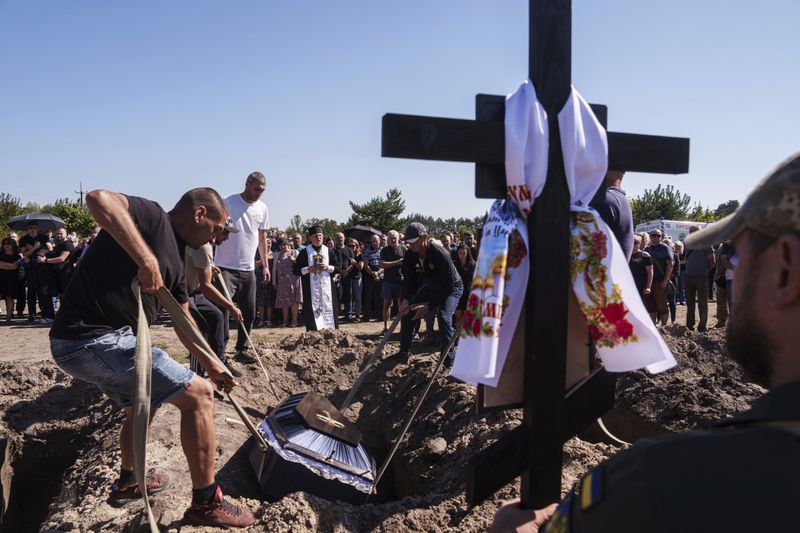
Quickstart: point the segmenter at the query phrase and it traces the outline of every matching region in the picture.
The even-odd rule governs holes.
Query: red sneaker
[[[194,525],[199,526],[203,525],[219,527],[226,529],[240,527],[247,527],[255,523],[256,519],[252,512],[224,500],[221,488],[218,485],[211,503],[201,504],[194,503],[184,512],[184,522],[189,525]]]
[[[133,500],[142,498],[142,494],[138,482],[134,481],[121,485],[118,479],[112,486],[110,495],[107,501],[112,507],[122,507]],[[148,496],[155,494],[163,490],[169,483],[169,477],[165,471],[159,469],[155,469],[146,474],[146,483]]]

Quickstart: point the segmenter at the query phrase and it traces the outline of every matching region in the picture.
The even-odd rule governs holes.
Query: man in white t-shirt
[[[268,221],[268,208],[260,199],[266,187],[266,179],[261,172],[253,172],[247,177],[244,192],[229,196],[224,200],[233,225],[240,231],[230,234],[229,239],[216,248],[215,263],[220,270],[234,302],[243,314],[243,321],[239,323],[236,345],[236,359],[241,362],[252,363],[256,361],[255,357],[246,351],[247,339],[244,333],[245,328],[249,336],[254,320],[256,303],[255,255],[258,249],[261,257],[267,257],[268,250],[266,244]],[[224,310],[226,331],[225,340],[229,338],[227,310]],[[263,281],[268,282],[270,278],[269,269],[264,268]]]

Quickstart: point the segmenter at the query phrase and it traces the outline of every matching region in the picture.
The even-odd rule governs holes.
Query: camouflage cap
[[[800,151],[780,164],[758,184],[741,207],[732,214],[686,237],[685,244],[687,248],[695,249],[702,248],[733,239],[745,228],[751,228],[774,237],[778,237],[786,233],[800,231]]]

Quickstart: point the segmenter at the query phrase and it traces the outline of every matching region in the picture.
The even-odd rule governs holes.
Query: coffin
[[[290,493],[301,491],[329,500],[336,500],[357,504],[364,503],[373,491],[376,472],[375,462],[361,440],[361,435],[357,428],[323,397],[311,392],[293,395],[282,402],[261,422],[257,428],[270,447],[265,451],[255,445],[250,453],[250,459],[263,493],[268,500],[275,501]]]

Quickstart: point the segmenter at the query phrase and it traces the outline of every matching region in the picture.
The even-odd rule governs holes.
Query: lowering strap
[[[134,474],[140,488],[146,488],[146,450],[150,413],[151,393],[152,347],[149,326],[143,308],[140,287],[137,279],[133,279],[132,288],[138,304],[138,314],[136,334],[136,344],[134,370],[134,394],[132,416],[132,439]],[[168,312],[176,328],[208,358],[218,363],[228,375],[232,377],[229,370],[220,361],[194,323],[166,287],[163,286],[154,293],[159,302]],[[256,440],[257,445],[264,451],[268,450],[268,445],[237,400],[228,393],[228,398],[244,424]],[[151,533],[159,532],[149,501],[147,490],[141,490]]]
[[[249,345],[255,356],[262,371],[266,381],[274,397],[280,402],[281,398],[277,394],[270,378],[260,356],[259,352],[254,345],[243,323],[242,322],[241,329],[247,340]],[[222,289],[224,297],[230,302],[233,301],[224,278],[221,274],[216,276]]]
[[[151,533],[160,533],[151,509],[146,488],[146,450],[150,413],[152,356],[151,349],[151,340],[149,326],[143,309],[140,288],[138,280],[134,279],[132,287],[138,303],[138,313],[136,335],[136,343],[134,369],[134,393],[132,413],[132,442],[134,474],[140,488]]]

